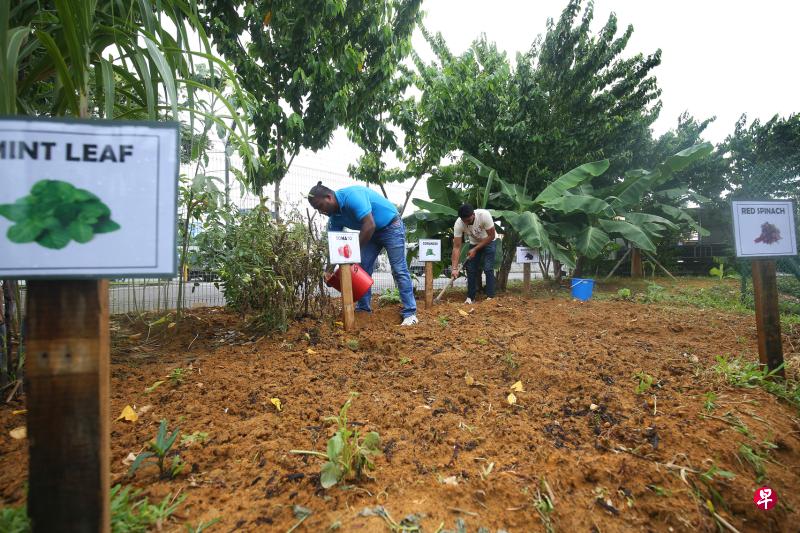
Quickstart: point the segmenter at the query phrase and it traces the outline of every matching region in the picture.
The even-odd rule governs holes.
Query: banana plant
[[[526,183],[521,186],[504,180],[495,171],[472,156],[466,154],[464,158],[476,166],[478,174],[487,180],[480,197],[498,207],[490,210],[505,229],[514,231],[527,246],[546,250],[561,263],[574,269],[579,258],[595,258],[607,251],[616,238],[622,238],[641,249],[652,253],[656,251],[655,242],[661,239],[666,231],[688,226],[697,231],[705,231],[680,207],[688,196],[699,202],[703,198],[690,191],[662,191],[658,188],[667,181],[672,174],[711,152],[712,146],[706,142],[686,149],[668,158],[653,170],[636,170],[627,172],[624,179],[614,186],[596,190],[590,181],[606,172],[609,166],[608,159],[583,164],[560,176],[533,198],[528,192]],[[416,205],[426,210],[414,215],[417,219],[435,220],[441,216],[457,216],[449,202],[439,203],[440,196],[431,195],[433,202],[415,201]],[[648,212],[644,208],[658,211],[664,215]]]

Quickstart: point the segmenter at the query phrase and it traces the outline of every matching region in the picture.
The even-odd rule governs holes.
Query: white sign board
[[[794,202],[790,200],[778,201],[732,201],[733,215],[733,220],[737,257],[748,258],[787,256],[798,255],[796,229],[794,216],[795,208]]]
[[[355,232],[328,232],[329,256],[329,262],[332,264],[357,264],[361,262],[360,246],[359,241],[359,233]]]
[[[425,239],[419,241],[419,261],[424,262],[436,262],[441,261],[441,240],[433,240]]]
[[[174,276],[176,272],[176,228],[178,164],[178,123],[89,121],[85,120],[19,119],[0,119],[0,278],[68,278],[72,277],[107,278],[130,276]]]
[[[535,263],[539,261],[538,254],[538,250],[532,248],[526,247],[516,247],[516,263],[524,264],[525,263]]]

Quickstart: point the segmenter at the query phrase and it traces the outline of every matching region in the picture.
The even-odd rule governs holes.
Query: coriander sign
[[[0,119],[0,277],[21,278],[117,277],[121,276],[174,275],[176,271],[176,216],[178,157],[178,129],[175,123],[34,119]]]
[[[441,240],[425,239],[419,241],[419,260],[423,262],[437,262],[441,260]]]
[[[795,208],[794,202],[790,200],[781,200],[777,201],[732,201],[735,239],[737,257],[746,258],[757,258],[787,256],[797,255],[797,243],[796,228],[794,216]]]

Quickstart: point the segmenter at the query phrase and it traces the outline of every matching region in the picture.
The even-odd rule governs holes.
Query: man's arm
[[[456,279],[459,273],[458,268],[458,261],[460,257],[460,253],[462,245],[462,237],[454,237],[452,254],[451,255],[451,275],[452,279]]]
[[[487,237],[479,242],[478,244],[471,248],[468,254],[468,258],[473,258],[478,251],[488,245],[494,240],[496,235],[496,231],[494,227],[492,227],[487,230]]]
[[[374,218],[371,212],[361,219],[361,228],[359,233],[359,237],[360,245],[363,248],[369,241],[373,235],[375,231],[376,227],[375,223]]]

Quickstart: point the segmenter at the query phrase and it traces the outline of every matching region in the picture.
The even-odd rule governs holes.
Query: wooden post
[[[784,361],[783,356],[780,318],[778,304],[778,296],[776,276],[776,264],[774,260],[753,260],[752,269],[758,341],[759,359],[762,365],[766,365],[769,370],[773,371],[782,365]],[[776,375],[785,376],[783,368]]]
[[[641,255],[641,251],[637,248],[633,248],[631,252],[631,278],[642,278],[644,274],[643,273],[643,265]]]
[[[531,270],[531,263],[523,263],[523,289],[526,294],[530,292]]]
[[[27,401],[27,431],[29,443],[29,480],[28,511],[34,532],[106,532],[110,531],[109,496],[110,470],[109,357],[108,280],[96,281],[29,281],[27,293],[28,331],[25,370]]]
[[[433,262],[427,261],[425,263],[425,304],[427,309],[431,309],[433,306]]]
[[[343,322],[345,331],[351,331],[355,329],[355,319],[352,284],[352,272],[350,263],[340,265],[341,282],[343,305]]]

